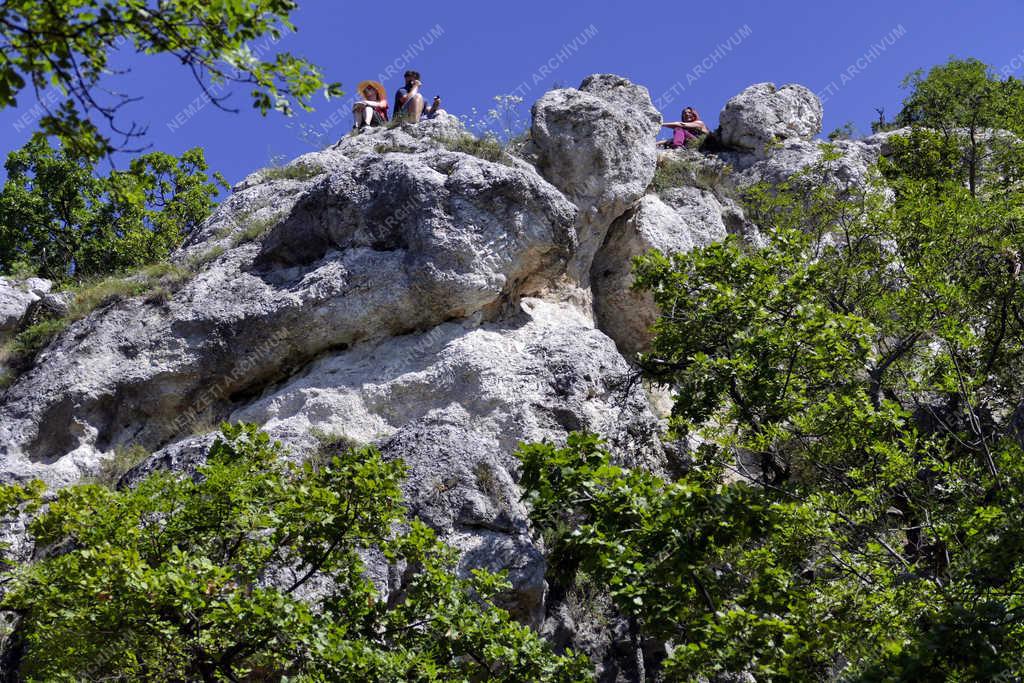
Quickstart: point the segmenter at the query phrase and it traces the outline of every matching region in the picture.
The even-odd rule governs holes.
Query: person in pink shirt
[[[687,147],[691,140],[701,140],[711,132],[692,107],[686,107],[682,112],[680,122],[666,122],[662,124],[662,128],[669,128],[673,130],[673,138],[658,143],[658,147],[669,148]]]

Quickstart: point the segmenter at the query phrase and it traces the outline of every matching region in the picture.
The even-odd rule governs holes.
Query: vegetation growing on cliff
[[[94,160],[61,147],[53,148],[44,136],[36,135],[24,148],[10,154],[5,165],[8,177],[0,194],[0,275],[29,272],[61,284],[76,283],[166,259],[187,234],[210,214],[219,186],[226,187],[225,181],[216,173],[211,180],[201,148],[187,151],[180,157],[156,152],[135,157],[126,170],[97,174]]]
[[[35,543],[50,550],[43,559],[15,570],[0,606],[19,615],[21,674],[35,680],[422,680],[585,681],[584,658],[553,655],[541,638],[494,605],[494,597],[507,587],[504,577],[477,570],[468,579],[455,578],[453,554],[421,522],[408,518],[400,494],[403,464],[384,461],[373,448],[353,449],[300,466],[286,461],[281,448],[253,426],[227,426],[194,476],[164,472],[153,473],[131,488],[116,491],[95,484],[62,489],[29,527]],[[402,570],[391,585],[375,585],[364,571],[371,561],[386,561]],[[41,490],[0,486],[0,502],[7,507],[38,499]]]
[[[1021,119],[1020,83],[1000,81],[974,63],[953,62],[916,81],[905,114],[919,126],[894,146],[873,188],[846,187],[830,172],[837,155],[827,148],[822,163],[780,187],[755,187],[747,205],[766,242],[755,249],[735,237],[685,255],[650,254],[637,260],[637,285],[651,292],[663,313],[650,351],[640,360],[649,378],[675,391],[671,429],[700,443],[677,481],[616,468],[594,439],[575,437],[565,449],[535,445],[520,451],[535,523],[553,540],[554,565],[562,582],[579,570],[602,582],[637,635],[671,644],[663,672],[672,680],[689,680],[716,672],[750,672],[762,680],[1014,680],[1024,674],[1024,444],[1020,431],[1024,388],[1024,229],[1024,144],[1010,135],[981,136],[982,125],[1012,129]],[[940,129],[931,116],[934,111],[962,113]]]

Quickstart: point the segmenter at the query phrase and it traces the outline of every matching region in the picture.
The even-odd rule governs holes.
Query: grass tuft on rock
[[[327,173],[327,169],[321,165],[307,162],[302,162],[285,166],[273,166],[262,169],[259,173],[264,180],[291,180],[304,181],[309,180],[319,175]]]
[[[465,153],[492,162],[507,162],[507,153],[499,141],[491,137],[478,138],[467,133],[460,136],[440,138],[439,141],[448,151]]]
[[[112,457],[102,460],[97,474],[93,477],[88,479],[87,483],[92,483],[104,486],[111,489],[116,489],[119,482],[126,473],[149,457],[150,452],[139,444],[134,444],[130,446],[116,448]]]

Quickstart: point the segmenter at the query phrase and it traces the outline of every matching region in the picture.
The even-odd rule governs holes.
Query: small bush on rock
[[[443,138],[441,142],[449,151],[465,153],[492,162],[504,161],[506,153],[500,142],[492,137],[486,136],[478,138],[470,134],[465,134],[458,137]]]
[[[42,321],[26,328],[15,337],[11,349],[14,355],[23,358],[32,356],[47,345],[53,338],[67,327],[69,320],[62,318],[56,318]]]
[[[393,143],[385,143],[375,147],[375,152],[380,154],[393,153],[416,153],[416,148],[410,146]]]
[[[102,461],[94,483],[111,488],[115,488],[123,476],[134,467],[142,462],[150,455],[149,451],[140,445],[136,444],[129,446],[116,448],[112,457]]]

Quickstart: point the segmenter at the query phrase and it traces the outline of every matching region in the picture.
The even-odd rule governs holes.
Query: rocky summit
[[[572,430],[599,433],[629,465],[661,471],[671,467],[671,448],[661,442],[665,401],[641,380],[633,359],[646,348],[657,312],[649,296],[631,290],[631,258],[649,250],[686,251],[736,233],[756,242],[757,230],[736,199],[744,186],[763,180],[778,182],[820,157],[821,102],[802,85],[755,84],[726,103],[717,135],[723,151],[708,154],[689,150],[658,152],[654,143],[661,121],[646,89],[614,75],[593,75],[574,88],[551,90],[533,104],[530,141],[517,153],[492,160],[461,151],[467,133],[453,116],[346,137],[332,147],[299,157],[282,169],[252,173],[172,257],[172,270],[149,295],[109,297],[71,321],[26,367],[6,368],[9,384],[0,395],[0,471],[6,482],[39,478],[57,488],[93,475],[122,449],[141,448],[150,454],[122,483],[157,468],[188,470],[201,461],[220,421],[256,422],[300,459],[323,439],[376,444],[384,454],[408,463],[407,495],[411,509],[461,552],[462,566],[509,570],[514,589],[508,607],[522,620],[538,627],[558,612],[545,603],[544,550],[530,534],[517,483],[515,448],[520,441],[563,441]],[[45,280],[0,280],[0,342],[66,304]],[[838,177],[859,183],[884,149],[885,135],[839,143]],[[659,166],[670,163],[683,170],[676,187],[651,189]]]

